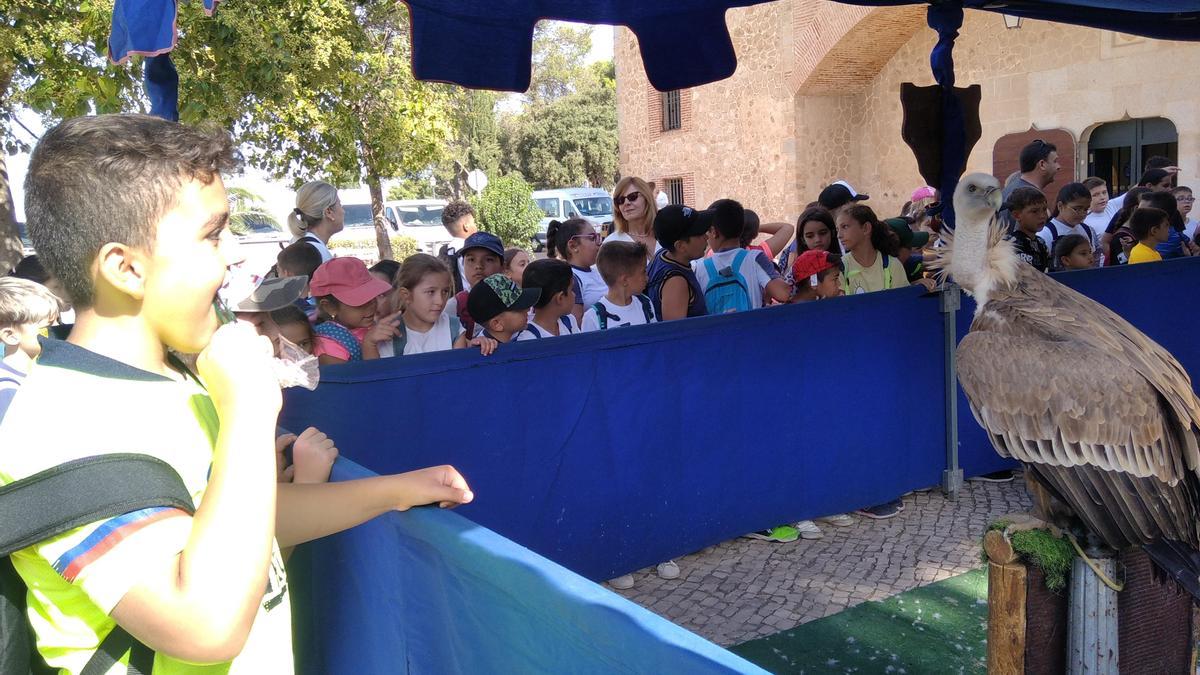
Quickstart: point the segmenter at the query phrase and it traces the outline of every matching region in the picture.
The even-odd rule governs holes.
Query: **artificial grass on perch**
[[[1008,517],[995,520],[988,528],[983,540],[982,560],[1004,564],[1014,562],[1006,548],[999,543],[1004,541],[1019,561],[1036,567],[1043,575],[1047,589],[1056,593],[1064,590],[1069,579],[1072,563],[1076,553],[1070,542],[1064,537],[1057,536],[1045,528],[1029,527],[1037,521],[1028,522],[1019,518]],[[993,531],[992,540],[992,551],[989,553],[988,538]]]

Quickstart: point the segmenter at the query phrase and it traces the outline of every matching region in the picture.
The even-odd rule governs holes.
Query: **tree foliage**
[[[471,200],[476,212],[481,229],[496,235],[509,246],[527,246],[535,234],[543,213],[532,201],[532,187],[518,175],[509,174],[490,181],[481,194]]]
[[[506,166],[518,172],[539,189],[581,185],[586,181],[593,186],[611,187],[615,184],[618,170],[618,149],[615,86],[615,76],[612,61],[595,63],[575,85],[575,91],[544,105],[531,106],[523,113],[506,121],[502,135],[506,149]]]

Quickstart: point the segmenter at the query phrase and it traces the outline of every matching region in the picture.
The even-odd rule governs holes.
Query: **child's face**
[[[1107,188],[1104,184],[1091,189],[1091,199],[1090,212],[1095,213],[1100,213],[1104,211],[1109,201],[1109,196]]]
[[[178,190],[176,206],[158,221],[153,251],[148,253],[134,253],[134,257],[148,255],[141,279],[141,315],[161,342],[181,353],[198,353],[206,347],[219,324],[213,305],[216,294],[223,282],[228,267],[242,261],[236,241],[227,230],[228,206],[224,184],[219,177],[207,185],[197,180],[185,181]],[[103,275],[117,281],[119,272],[108,265],[102,248],[100,263]],[[135,282],[125,278],[123,291]]]
[[[1168,221],[1164,221],[1150,230],[1150,238],[1156,242],[1163,243],[1169,240],[1170,231]]]
[[[844,295],[844,291],[841,285],[841,273],[839,269],[834,268],[829,270],[825,276],[818,284],[815,290],[818,298],[827,298],[836,297]]]
[[[374,298],[370,302],[359,306],[352,306],[342,303],[335,309],[325,309],[334,320],[349,329],[368,327],[374,324],[376,319],[377,304]]]
[[[647,269],[640,265],[638,268],[625,274],[621,275],[619,283],[631,294],[638,294],[644,292],[648,282],[648,276]]]
[[[406,313],[412,312],[416,318],[425,323],[432,324],[436,322],[445,308],[452,291],[452,281],[449,273],[427,273],[413,289],[402,288],[401,291]]]
[[[572,237],[568,245],[570,256],[569,262],[580,267],[591,267],[595,262],[602,240],[599,234],[595,232],[594,228],[588,227],[585,231]]]
[[[1194,203],[1194,197],[1192,192],[1188,191],[1181,191],[1175,195],[1179,213],[1186,219],[1193,207]]]
[[[1090,197],[1076,199],[1066,203],[1058,203],[1059,212],[1058,219],[1064,223],[1073,226],[1077,225],[1082,222],[1088,214],[1091,204]]]
[[[688,262],[702,258],[708,247],[708,240],[705,234],[700,234],[683,239],[676,242],[674,252],[676,257],[683,262]]]
[[[836,223],[838,239],[844,250],[851,251],[864,242],[869,241],[869,226],[860,223],[844,213],[840,213],[837,218]]]
[[[311,327],[307,322],[300,322],[296,321],[278,325],[279,333],[286,339],[301,348],[307,353],[311,354],[313,347],[313,337]]]
[[[281,333],[277,324],[271,318],[268,312],[237,312],[236,315],[239,321],[245,322],[251,324],[259,335],[268,338],[271,342],[276,356],[280,355],[280,347],[278,339]]]
[[[1063,256],[1061,261],[1064,268],[1068,270],[1083,269],[1087,269],[1094,266],[1094,254],[1089,243],[1082,243],[1074,248],[1069,255]]]
[[[24,324],[0,328],[0,357],[19,350],[30,358],[36,358],[40,353],[39,335],[50,326],[49,321],[41,324]]]
[[[487,322],[487,327],[492,334],[502,336],[506,334],[510,336],[515,334],[525,329],[528,323],[528,316],[526,311],[522,310],[518,311],[506,311],[501,313]]]
[[[523,281],[523,274],[530,261],[529,254],[523,251],[516,254],[505,273],[511,279],[520,287]]]
[[[496,254],[485,249],[473,248],[464,252],[463,259],[465,276],[469,285],[474,286],[487,277],[501,272],[503,261]]]
[[[804,245],[807,250],[828,250],[832,238],[832,234],[827,226],[820,221],[810,220],[802,224],[802,236]]]
[[[1035,202],[1013,212],[1012,215],[1020,230],[1028,234],[1033,235],[1037,234],[1044,226],[1047,220],[1047,208],[1045,202]]]

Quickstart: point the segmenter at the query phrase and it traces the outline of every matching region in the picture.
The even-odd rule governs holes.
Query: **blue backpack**
[[[749,285],[739,270],[749,252],[742,248],[734,257],[730,266],[717,271],[712,257],[704,259],[704,264],[708,277],[704,291],[704,297],[709,314],[723,314],[750,310],[752,307],[750,297]]]

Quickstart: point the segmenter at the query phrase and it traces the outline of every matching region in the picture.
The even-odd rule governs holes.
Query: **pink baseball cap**
[[[924,186],[914,190],[911,196],[911,201],[916,202],[923,199],[936,197],[936,189],[930,186]]]
[[[355,307],[366,305],[382,294],[391,290],[391,286],[371,275],[363,261],[353,257],[339,257],[330,260],[320,265],[313,274],[310,283],[310,291],[314,297],[331,295],[341,303]]]

